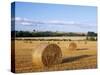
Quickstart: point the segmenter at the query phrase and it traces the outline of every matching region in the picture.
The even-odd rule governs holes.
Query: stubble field
[[[32,41],[28,40],[15,40],[15,70],[17,73],[24,72],[30,72],[45,71],[49,71],[64,70],[68,70],[81,69],[85,69],[96,68],[97,66],[97,41],[41,41],[37,40],[39,41],[31,40]],[[32,63],[32,55],[34,51],[38,47],[42,44],[53,44],[51,43],[56,44],[61,48],[62,54],[62,62],[60,64],[49,66],[51,67],[44,67],[40,68],[36,66]],[[77,44],[77,49],[75,50],[69,50],[68,47],[71,42],[73,42]]]

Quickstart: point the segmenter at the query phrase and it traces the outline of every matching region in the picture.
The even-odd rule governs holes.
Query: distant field
[[[49,71],[62,70],[66,70],[81,69],[96,68],[97,66],[97,41],[37,41],[31,40],[31,41],[29,40],[15,40],[15,52],[16,52],[15,56],[16,62],[15,61],[16,68],[16,72],[29,72],[44,71]],[[50,67],[46,67],[40,68],[35,67],[32,63],[32,52],[41,44],[46,44],[44,43],[48,44],[52,44],[52,43],[56,44],[61,48],[63,56],[62,59],[63,57],[62,63],[61,63],[58,65],[54,65]],[[39,38],[46,39],[52,39],[50,38],[59,39],[66,39],[64,38],[68,39],[75,40],[80,40],[80,39],[82,40],[86,38],[87,37],[37,37],[34,39],[41,39]],[[71,42],[75,42],[77,45],[77,49],[72,51],[68,50],[68,46]],[[26,39],[24,38],[19,38],[22,39]],[[28,38],[28,39],[32,39],[33,38]],[[27,39],[27,37],[25,38]]]
[[[61,36],[63,37],[22,37],[24,38],[20,37],[22,38],[18,37],[17,39],[65,39],[78,40],[83,40],[87,38],[84,36],[85,37],[81,36],[83,37],[79,36],[78,38],[78,36],[74,37],[76,36],[72,37],[67,37],[63,36],[65,37]]]

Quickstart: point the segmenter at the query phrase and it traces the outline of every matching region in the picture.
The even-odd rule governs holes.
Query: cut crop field
[[[63,70],[67,70],[82,69],[96,68],[97,66],[97,41],[42,41],[38,40],[38,41],[33,40],[29,41],[31,40],[25,40],[21,39],[23,40],[15,40],[15,70],[17,73],[24,72],[30,72],[45,71],[50,71]],[[46,44],[55,44],[59,46],[61,50],[62,54],[62,62],[58,64],[52,65],[48,67],[39,67],[35,65],[34,65],[32,61],[36,61],[40,59],[33,59],[32,56],[33,55],[35,50],[37,50],[37,49],[40,45],[44,45]],[[72,42],[76,43],[77,47],[75,50],[69,50],[69,44]],[[40,56],[37,53],[36,57]],[[43,48],[40,48],[40,52],[42,49]],[[12,50],[14,50],[13,48]]]

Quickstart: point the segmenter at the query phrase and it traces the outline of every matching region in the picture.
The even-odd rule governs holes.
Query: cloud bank
[[[67,21],[63,20],[65,21],[61,20],[63,21],[59,20],[42,20],[44,21],[37,20],[33,20],[25,18],[17,17],[13,18],[10,20],[15,21],[15,25],[19,25],[30,26],[39,25],[37,24],[42,25],[44,24],[49,25],[62,25],[69,26],[73,26],[81,28],[94,28],[95,27],[96,29],[97,25],[94,23],[90,24],[92,23],[82,22],[71,21]]]

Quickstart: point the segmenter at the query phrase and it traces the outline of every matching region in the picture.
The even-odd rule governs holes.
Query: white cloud
[[[32,25],[32,23],[26,22],[21,22],[21,25]]]
[[[51,20],[45,21],[46,20],[41,21],[37,20],[26,19],[28,18],[15,17],[15,19],[13,18],[11,19],[16,21],[15,22],[16,25],[20,24],[18,25],[26,25],[27,26],[36,24],[34,25],[38,24],[42,24],[40,25],[45,24],[49,25],[47,24],[52,25],[66,25],[67,26],[68,25],[73,26],[77,27],[76,26],[80,28],[92,28],[96,27],[96,24],[91,24],[83,22],[82,23],[74,21],[65,21],[61,20],[63,21],[59,20]]]
[[[19,17],[15,17],[15,21],[19,21],[23,19]]]
[[[43,23],[48,24],[61,25],[66,25],[75,24],[75,22],[73,21],[65,21],[57,20],[53,20],[51,21],[47,21]]]

